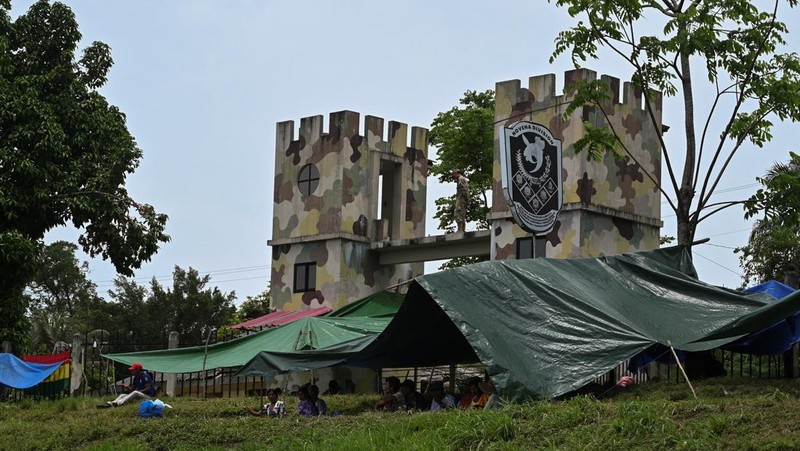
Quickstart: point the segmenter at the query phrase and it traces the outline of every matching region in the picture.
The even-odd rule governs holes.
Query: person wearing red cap
[[[128,368],[133,374],[133,378],[132,383],[125,386],[126,393],[120,395],[113,401],[98,405],[97,408],[114,407],[122,405],[133,399],[150,399],[155,393],[155,389],[152,376],[149,372],[145,371],[140,363],[135,363]]]

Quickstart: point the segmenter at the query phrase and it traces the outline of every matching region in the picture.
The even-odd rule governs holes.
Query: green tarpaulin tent
[[[390,291],[380,291],[328,313],[326,317],[360,317],[387,318],[391,319],[396,313],[400,307],[405,296],[404,294]]]
[[[689,248],[673,247],[660,250],[609,257],[578,259],[536,259],[484,262],[420,277],[415,280],[395,318],[381,335],[362,351],[346,360],[351,365],[377,367],[444,365],[453,362],[482,362],[503,396],[516,399],[557,397],[582,386],[656,343],[688,351],[708,350],[770,326],[800,310],[800,291],[777,302],[709,285],[697,280]]]
[[[207,355],[205,346],[199,346],[167,350],[111,354],[104,355],[105,358],[129,365],[138,361],[146,370],[170,373],[196,372],[216,368],[241,366],[260,352],[297,353],[301,355],[303,351],[328,348],[339,349],[361,349],[364,343],[370,341],[385,328],[390,320],[382,318],[344,317],[337,318],[319,317],[308,317],[286,325],[265,330],[261,332],[227,342],[208,346]]]
[[[651,346],[673,344],[675,348],[688,351],[708,350],[768,327],[800,310],[800,291],[775,302],[759,295],[749,297],[732,290],[711,286],[697,280],[688,248],[674,247],[654,251],[592,259],[537,259],[486,262],[419,277],[412,283],[400,309],[382,333],[386,319],[308,317],[305,321],[324,321],[330,332],[312,332],[314,346],[302,346],[304,326],[285,326],[211,348],[206,368],[244,365],[237,375],[265,375],[277,372],[314,369],[339,364],[378,368],[385,367],[425,366],[483,362],[502,396],[517,400],[555,397],[580,387]],[[202,363],[202,348],[107,356],[125,363],[140,361],[147,368],[168,372],[198,371]],[[373,328],[355,325],[360,321],[374,321]]]

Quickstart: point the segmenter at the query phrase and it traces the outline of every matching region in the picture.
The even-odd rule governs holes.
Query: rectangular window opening
[[[306,262],[304,263],[297,263],[294,267],[294,287],[293,292],[297,293],[301,292],[316,291],[316,262]]]
[[[535,242],[533,237],[525,237],[516,239],[516,259],[526,259],[534,257],[534,250]]]

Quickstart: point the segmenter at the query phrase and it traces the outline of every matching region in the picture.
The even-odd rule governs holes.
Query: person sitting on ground
[[[124,388],[126,393],[120,395],[114,400],[97,406],[98,408],[115,407],[122,405],[133,399],[149,399],[154,396],[156,391],[152,375],[149,372],[145,371],[140,363],[135,363],[127,369],[133,373],[133,379],[131,384],[127,384]]]
[[[310,400],[309,391],[308,387],[304,386],[298,389],[297,394],[299,402],[298,405],[298,412],[301,416],[308,417],[319,416],[319,411],[315,404]]]
[[[483,403],[485,409],[495,409],[500,408],[500,399],[496,389],[492,381],[487,377],[486,377],[484,381],[478,383],[479,388],[483,393],[482,398],[486,398],[481,400]]]
[[[341,394],[341,390],[338,381],[334,380],[329,381],[327,390],[323,392],[323,395],[327,396],[328,395],[336,395]]]
[[[418,411],[423,410],[426,406],[421,394],[416,389],[416,384],[413,380],[407,379],[401,384],[401,391],[405,399],[405,408],[409,411]]]
[[[386,378],[383,386],[384,394],[376,405],[376,409],[379,410],[393,412],[405,409],[405,398],[400,390],[401,384],[399,378],[391,376]]]
[[[437,382],[432,382],[428,389],[432,394],[433,398],[431,402],[430,409],[431,411],[435,411],[447,409],[455,407],[457,404],[456,398],[451,394],[445,392],[443,381],[435,381]]]
[[[281,395],[281,388],[270,388],[267,392],[268,404],[264,404],[262,408],[258,410],[254,410],[249,407],[245,407],[244,410],[248,413],[254,416],[260,416],[265,415],[271,417],[282,417],[285,413],[285,403],[277,398]]]
[[[472,380],[469,384],[467,393],[462,398],[459,403],[459,407],[464,409],[475,408],[484,408],[486,399],[482,397],[483,394],[480,389],[478,385],[478,380]]]
[[[319,389],[317,385],[313,384],[308,387],[309,400],[316,406],[318,411],[318,415],[323,416],[327,416],[327,405],[325,401],[319,397]]]

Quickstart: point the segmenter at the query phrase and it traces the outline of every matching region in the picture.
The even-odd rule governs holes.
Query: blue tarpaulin
[[[722,347],[722,349],[731,351],[757,355],[777,355],[789,350],[794,343],[800,342],[800,312],[795,314],[763,330],[746,336]],[[743,290],[745,294],[764,293],[777,300],[794,293],[795,289],[774,280]]]
[[[747,294],[754,293],[764,293],[775,299],[780,299],[793,293],[795,289],[777,281],[772,280],[743,290],[743,292]]]
[[[800,342],[800,313],[797,313],[765,329],[745,336],[720,348],[725,350],[747,354],[760,355],[777,355],[789,350],[794,343]],[[628,361],[628,371],[636,372],[655,361],[664,364],[674,364],[675,360],[668,347],[656,344]],[[742,290],[746,294],[764,294],[773,299],[779,300],[795,292],[793,288],[773,280]],[[685,356],[683,351],[676,350],[679,360],[684,363]]]
[[[0,384],[17,389],[26,389],[37,385],[53,373],[60,367],[62,363],[46,364],[35,363],[23,361],[12,354],[6,353],[0,353]]]

